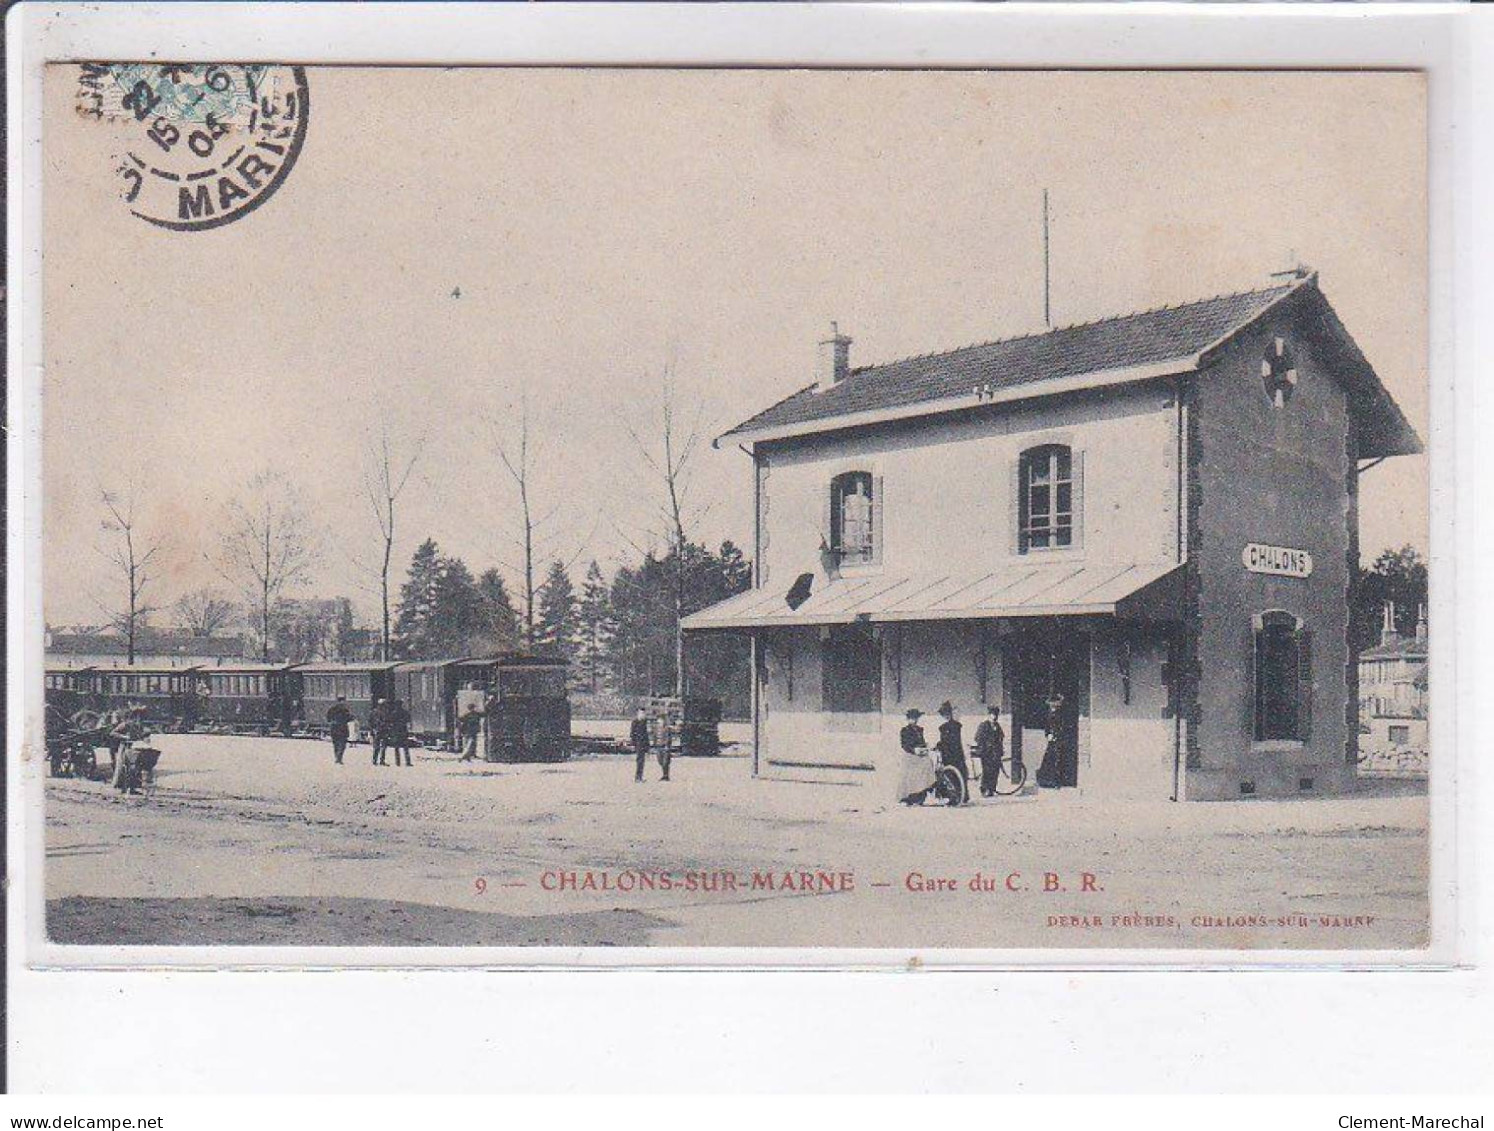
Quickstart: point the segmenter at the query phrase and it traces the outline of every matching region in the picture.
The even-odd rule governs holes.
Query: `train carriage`
[[[84,709],[101,710],[99,698],[93,687],[93,665],[61,662],[47,663],[44,673],[44,698],[48,718],[56,717],[67,719]]]
[[[368,734],[371,709],[378,699],[400,698],[410,711],[412,736],[426,745],[456,749],[459,744],[457,711],[464,691],[484,706],[485,757],[492,762],[557,761],[569,756],[570,724],[566,661],[549,652],[511,652],[493,656],[401,662],[316,662],[300,664],[234,663],[180,667],[137,665],[77,666],[63,662],[48,663],[45,676],[48,718],[67,718],[84,706],[101,712],[143,705],[147,725],[154,731],[197,730],[241,734],[327,734],[326,714],[338,697],[344,697],[362,737]]]
[[[144,724],[154,732],[188,731],[195,726],[197,707],[196,680],[197,667],[174,667],[119,664],[95,666],[89,673],[90,691],[99,710],[121,710],[136,706],[144,707]]]
[[[372,661],[368,662],[320,662],[297,665],[292,669],[301,682],[302,715],[307,729],[315,735],[324,736],[327,732],[327,712],[339,696],[344,697],[362,735],[368,734],[370,713],[376,699],[392,697],[394,662]]]
[[[450,745],[454,732],[455,695],[458,688],[457,671],[461,661],[443,660],[424,660],[399,663],[392,671],[393,694],[403,702],[411,716],[410,731],[413,738],[426,745]]]
[[[275,733],[288,734],[301,714],[300,676],[285,664],[242,663],[199,669],[196,673],[197,725],[216,731],[265,735]]]

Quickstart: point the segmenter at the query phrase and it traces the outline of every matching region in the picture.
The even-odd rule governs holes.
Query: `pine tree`
[[[605,656],[618,690],[629,696],[668,694],[676,684],[675,611],[674,596],[677,577],[684,578],[682,609],[685,615],[750,588],[752,568],[735,545],[727,541],[714,553],[700,545],[687,542],[682,563],[677,563],[672,549],[663,559],[649,553],[637,567],[619,569],[611,586],[612,629]],[[747,712],[750,694],[750,645],[739,636],[710,634],[701,639],[689,638],[683,655],[691,694],[721,699],[729,716],[741,717]]]
[[[519,618],[501,573],[494,567],[483,572],[477,583],[480,605],[482,630],[478,652],[500,652],[516,648],[520,637]]]
[[[443,564],[437,543],[432,539],[426,539],[414,553],[406,580],[401,586],[397,612],[393,634],[396,652],[403,658],[424,658],[427,654],[429,632],[437,605]]]
[[[465,563],[456,558],[441,558],[436,588],[436,600],[427,637],[428,658],[457,657],[473,654],[483,628],[482,600],[477,585]]]
[[[573,584],[563,564],[556,560],[550,565],[540,592],[539,613],[535,629],[536,643],[554,648],[568,660],[574,652],[578,625],[577,603]]]
[[[577,650],[582,686],[594,694],[602,689],[606,653],[613,629],[610,590],[597,563],[594,559],[590,564],[584,580],[579,608],[579,636]]]
[[[454,658],[473,654],[483,647],[486,641],[488,619],[483,592],[467,567],[459,558],[441,556],[437,542],[428,538],[415,552],[406,581],[401,587],[394,633],[396,650],[401,657],[415,659]]]

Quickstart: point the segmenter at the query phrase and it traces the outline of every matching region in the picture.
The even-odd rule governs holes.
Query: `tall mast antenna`
[[[1044,323],[1046,328],[1052,328],[1050,300],[1050,249],[1049,226],[1049,193],[1045,187],[1043,194],[1043,283]]]

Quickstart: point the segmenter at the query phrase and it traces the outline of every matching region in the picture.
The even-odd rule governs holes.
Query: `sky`
[[[156,228],[129,214],[113,179],[118,142],[105,125],[75,113],[76,69],[49,67],[44,125],[43,572],[49,624],[99,623],[121,588],[102,555],[100,490],[137,482],[141,532],[165,543],[154,602],[212,583],[219,509],[259,471],[272,468],[300,485],[326,542],[306,594],[352,596],[363,621],[375,620],[378,529],[361,490],[361,454],[377,432],[422,452],[397,514],[396,580],[425,536],[478,571],[497,564],[516,585],[518,500],[492,446],[493,427],[512,436],[521,403],[530,415],[541,556],[609,569],[661,541],[660,492],[632,437],[653,438],[666,373],[684,416],[712,437],[812,380],[816,346],[833,318],[852,339],[853,366],[1042,329],[1042,189],[1050,190],[1053,321],[1062,325],[1271,284],[1270,273],[1305,262],[1418,433],[1428,437],[1425,86],[1419,74],[308,68],[312,112],[300,161],[265,205],[220,229],[181,233]],[[1380,465],[1362,483],[1361,542],[1366,562],[1387,546],[1427,546],[1427,459],[1409,456]],[[699,449],[690,478],[690,518],[700,540],[751,543],[749,460],[728,444]]]

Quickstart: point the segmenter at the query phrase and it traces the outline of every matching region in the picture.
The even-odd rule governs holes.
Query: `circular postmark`
[[[307,128],[309,97],[304,67],[259,64],[87,63],[80,66],[76,104],[78,114],[117,126],[121,143],[115,170],[124,202],[135,216],[160,227],[178,231],[205,230],[233,222],[264,204],[287,178],[299,156]]]

